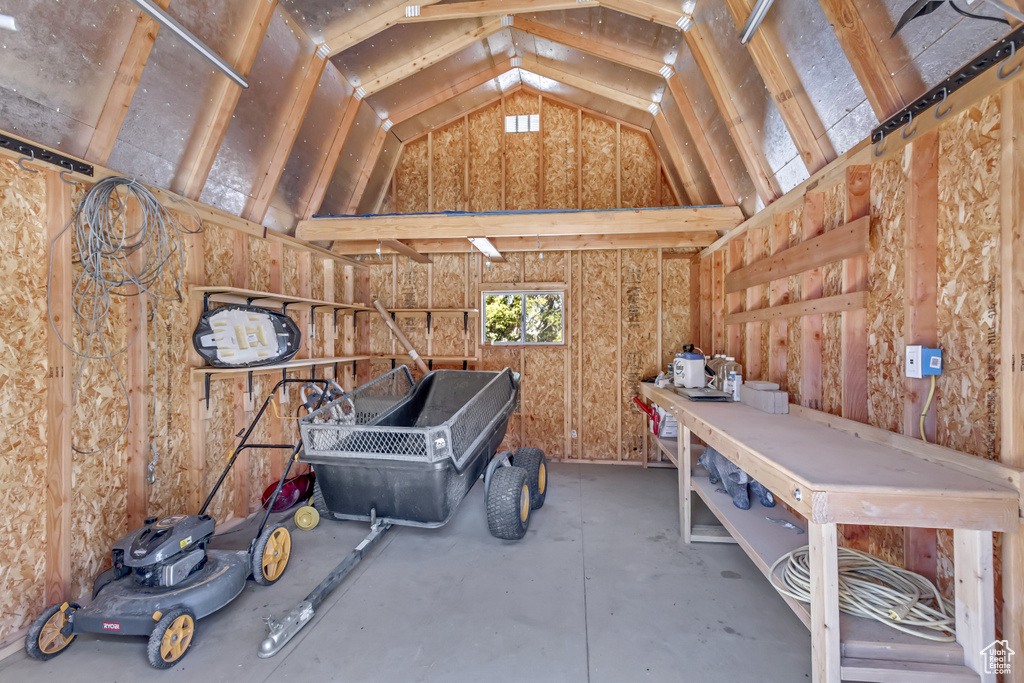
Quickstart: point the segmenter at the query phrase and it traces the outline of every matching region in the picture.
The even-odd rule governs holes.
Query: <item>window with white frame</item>
[[[538,113],[531,115],[510,115],[505,117],[505,133],[515,133],[540,132],[540,117]]]
[[[484,313],[482,317],[484,342],[491,344],[564,344],[564,291],[494,291],[482,293]]]

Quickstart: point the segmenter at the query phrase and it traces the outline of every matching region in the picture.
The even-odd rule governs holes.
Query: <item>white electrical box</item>
[[[927,376],[942,375],[942,355],[941,350],[918,345],[908,345],[906,349],[906,356],[905,373],[906,377],[919,379]]]

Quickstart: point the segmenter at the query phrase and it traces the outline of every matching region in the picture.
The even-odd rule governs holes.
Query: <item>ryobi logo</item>
[[[120,623],[107,622],[103,622],[102,627],[104,631],[120,631],[121,626]]]

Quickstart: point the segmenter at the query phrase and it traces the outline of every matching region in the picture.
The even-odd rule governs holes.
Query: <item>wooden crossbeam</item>
[[[840,44],[879,121],[884,121],[904,108],[905,103],[889,70],[882,59],[873,38],[864,23],[853,0],[818,0]]]
[[[371,75],[363,79],[361,86],[367,96],[381,91],[390,86],[395,84],[408,77],[423,70],[500,31],[504,28],[500,19],[495,19],[475,29],[453,39],[414,59],[383,74],[377,75]]]
[[[758,150],[732,98],[732,89],[728,86],[718,65],[720,60],[713,47],[704,37],[700,27],[696,26],[684,34],[687,45],[708,85],[720,113],[725,122],[739,154],[759,196],[764,204],[768,205],[783,194],[779,185],[762,151]]]
[[[316,180],[303,202],[304,209],[301,214],[302,218],[307,219],[312,217],[319,208],[335,171],[345,143],[354,124],[361,103],[359,99],[353,95],[349,100],[344,109],[339,109],[340,119],[336,125],[332,125],[334,133],[316,176]]]
[[[264,174],[258,180],[243,212],[243,216],[255,222],[262,222],[281,178],[302,124],[312,101],[327,62],[326,56],[318,50],[304,68],[302,78],[297,88],[295,97],[280,130]]]
[[[172,189],[191,199],[198,199],[207,180],[223,141],[241,95],[241,88],[221,73],[214,75],[217,83],[215,92],[195,128],[196,132],[189,141],[172,183]],[[232,62],[236,70],[244,76],[248,76],[264,37],[268,25],[276,10],[277,0],[261,0],[256,7],[237,48]]]
[[[867,305],[867,292],[858,292],[849,294],[838,295],[737,313],[725,314],[725,325],[736,325],[799,317],[819,315],[829,313],[841,313],[866,309]]]
[[[808,98],[790,61],[785,56],[787,51],[768,26],[762,25],[747,45],[749,54],[769,91],[796,147],[809,173],[817,172],[837,156],[824,131],[824,127]],[[742,29],[751,11],[750,0],[724,0],[738,27]]]
[[[108,161],[134,96],[159,30],[159,24],[145,13],[140,13],[108,94],[85,155],[87,160],[104,166]],[[165,10],[169,4],[169,0],[156,0],[155,4]]]
[[[406,15],[405,7],[410,3],[406,0],[389,3],[389,7],[367,20],[356,23],[349,21],[342,21],[325,29],[324,42],[329,46],[330,56],[338,54],[400,22]],[[441,0],[420,0],[419,4],[421,8],[432,5]]]
[[[295,236],[308,241],[358,239],[414,239],[427,235],[439,238],[450,237],[466,238],[484,235],[489,237],[553,235],[606,235],[610,234],[702,232],[731,229],[744,219],[738,207],[687,207],[681,208],[636,209],[603,211],[535,212],[526,211],[495,214],[419,214],[382,216],[321,218],[299,221]]]
[[[699,232],[611,234],[570,236],[544,236],[538,237],[494,237],[489,239],[500,252],[589,250],[608,249],[677,248],[700,248],[715,240],[717,233],[712,231]],[[467,240],[459,238],[424,238],[401,241],[405,245],[423,254],[442,253],[470,253],[470,245]],[[352,255],[368,255],[376,253],[379,244],[382,248],[382,252],[397,251],[389,248],[388,241],[355,240],[335,241],[332,248],[337,253]]]
[[[793,275],[837,261],[861,255],[870,252],[870,217],[864,217],[767,258],[727,275],[725,279],[725,293],[732,293]]]
[[[432,260],[427,256],[421,253],[407,243],[396,240],[384,240],[381,244],[391,250],[407,257],[418,263],[425,264],[432,263]]]
[[[381,153],[388,134],[384,127],[380,126],[377,131],[373,142],[365,160],[346,210],[346,214],[355,214],[361,201],[369,180],[371,174]]]

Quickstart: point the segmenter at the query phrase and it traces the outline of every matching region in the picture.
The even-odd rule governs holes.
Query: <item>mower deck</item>
[[[206,565],[179,585],[169,588],[152,588],[139,585],[130,574],[103,587],[91,604],[75,611],[71,618],[73,633],[110,633],[149,636],[158,622],[153,614],[166,612],[178,607],[188,607],[198,620],[219,609],[232,600],[243,590],[250,572],[248,551],[209,550]]]

